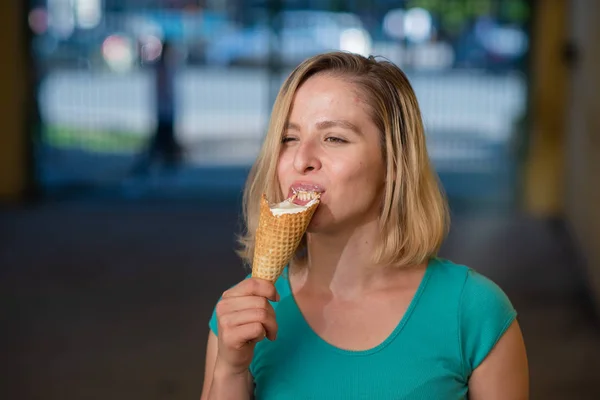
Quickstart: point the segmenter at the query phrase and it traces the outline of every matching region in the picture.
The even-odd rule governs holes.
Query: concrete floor
[[[48,204],[26,208],[0,210],[0,261],[1,383],[0,398],[10,400],[151,399],[197,399],[201,391],[207,323],[215,301],[224,289],[242,278],[245,273],[233,252],[234,236],[238,222],[234,203],[186,204]],[[453,229],[441,255],[471,266],[493,279],[506,290],[519,312],[531,363],[532,399],[600,399],[600,328],[587,296],[583,270],[561,223],[489,214],[455,217]]]

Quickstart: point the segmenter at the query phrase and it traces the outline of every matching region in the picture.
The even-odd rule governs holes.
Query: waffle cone
[[[262,196],[260,207],[259,225],[256,233],[254,254],[252,268],[252,277],[259,278],[275,282],[293,256],[319,203],[317,202],[305,210],[301,212],[291,214],[273,215],[265,195]]]

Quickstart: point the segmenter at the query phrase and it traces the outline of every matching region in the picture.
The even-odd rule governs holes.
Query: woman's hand
[[[236,375],[247,373],[253,354],[256,343],[262,340],[266,337],[270,340],[275,340],[277,333],[277,325],[274,310],[267,300],[278,301],[279,297],[273,284],[265,280],[254,278],[249,278],[223,293],[222,298],[216,306],[216,311],[218,323],[218,350],[215,368],[215,374]]]

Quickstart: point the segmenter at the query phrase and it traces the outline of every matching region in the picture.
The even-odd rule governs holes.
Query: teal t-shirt
[[[286,270],[275,284],[281,300],[274,304],[278,326],[278,335],[275,341],[263,340],[257,344],[250,370],[255,382],[255,398],[262,400],[303,399],[408,399],[412,400],[451,399],[467,399],[468,379],[472,372],[485,358],[516,317],[516,312],[504,292],[493,282],[470,268],[439,258],[433,258],[430,262],[418,290],[401,321],[386,340],[374,348],[363,351],[349,351],[332,346],[319,337],[306,322],[291,292]],[[209,326],[218,335],[216,316],[214,311]]]

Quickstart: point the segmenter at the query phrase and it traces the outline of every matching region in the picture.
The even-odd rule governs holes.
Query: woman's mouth
[[[287,199],[291,202],[300,206],[304,206],[312,201],[316,199],[320,199],[322,194],[325,190],[324,188],[318,185],[311,182],[294,182],[290,187],[288,192]]]
[[[319,199],[324,190],[320,187],[316,185],[293,185],[290,189],[288,195],[288,199],[295,204],[303,206],[316,199]]]
[[[316,199],[320,198],[320,194],[316,192],[312,192],[300,191],[291,196],[291,200],[294,204],[303,206],[307,204],[313,200]]]

